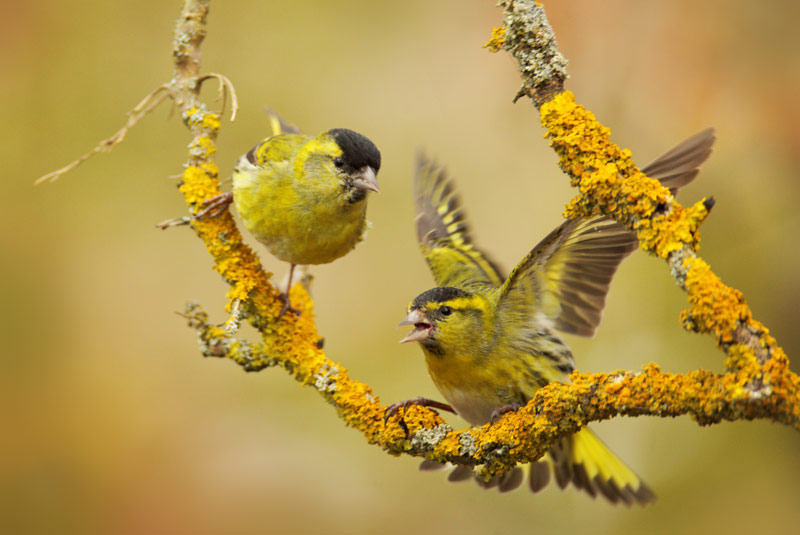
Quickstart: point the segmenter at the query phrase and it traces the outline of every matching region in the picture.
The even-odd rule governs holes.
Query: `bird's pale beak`
[[[410,312],[407,317],[398,324],[398,327],[405,325],[413,325],[414,329],[402,339],[399,343],[403,343],[423,340],[431,336],[433,326],[428,320],[425,314],[419,310],[415,309]]]
[[[377,193],[380,192],[377,181],[375,170],[370,166],[365,166],[359,170],[353,178],[353,186],[359,188],[373,191]]]

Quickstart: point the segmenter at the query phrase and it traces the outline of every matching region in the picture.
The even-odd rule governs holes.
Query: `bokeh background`
[[[0,202],[2,370],[0,374],[0,493],[0,530],[7,533],[613,533],[796,532],[800,519],[800,437],[795,430],[765,422],[735,422],[701,429],[689,419],[619,419],[594,426],[600,435],[649,482],[661,498],[648,508],[613,507],[573,491],[500,495],[416,470],[417,459],[390,457],[343,425],[313,389],[302,388],[278,369],[247,375],[231,362],[201,358],[194,334],[174,312],[196,298],[222,323],[225,288],[200,243],[187,228],[156,231],[154,223],[186,212],[175,186],[190,136],[168,103],[142,121],[112,154],[96,157],[56,183],[33,188],[33,179],[72,160],[118,129],[138,99],[171,76],[170,41],[180,2],[108,2],[0,2],[0,94],[3,122],[0,150],[4,169]],[[508,269],[560,221],[564,203],[573,195],[544,141],[535,108],[526,102],[511,103],[520,83],[512,58],[481,49],[502,14],[490,1],[212,2],[203,70],[225,73],[237,87],[241,110],[236,122],[224,121],[217,158],[223,173],[267,131],[262,106],[269,104],[309,133],[342,125],[366,133],[382,150],[381,193],[370,200],[370,237],[346,258],[314,270],[318,321],[329,355],[373,387],[385,402],[421,395],[437,397],[417,347],[396,344],[406,303],[432,283],[414,240],[410,188],[414,152],[421,147],[438,156],[457,178],[479,242]],[[545,3],[562,50],[570,61],[570,87],[642,164],[701,128],[715,125],[719,141],[699,180],[681,193],[686,204],[713,193],[718,203],[703,229],[703,255],[726,282],[744,291],[753,310],[793,358],[800,353],[797,313],[800,261],[795,242],[800,223],[797,201],[800,190],[800,34],[795,30],[800,11],[796,2],[583,1]],[[677,320],[686,298],[671,280],[663,262],[639,253],[623,264],[612,287],[602,327],[593,340],[569,338],[581,371],[635,369],[650,360],[675,373],[703,367],[721,372],[723,359],[712,339],[683,332]],[[267,267],[282,277],[286,267],[258,248]]]

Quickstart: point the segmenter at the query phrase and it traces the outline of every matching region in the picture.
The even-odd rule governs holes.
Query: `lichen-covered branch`
[[[530,0],[504,0],[504,25],[496,30],[487,46],[493,50],[507,49],[518,59],[524,83],[519,96],[528,95],[539,108],[550,142],[561,158],[560,164],[580,193],[565,209],[567,218],[602,213],[637,231],[643,249],[668,260],[671,274],[689,295],[690,307],[681,317],[685,328],[714,334],[727,355],[725,374],[699,370],[685,374],[663,374],[655,364],[646,365],[640,372],[621,371],[605,374],[572,374],[570,384],[553,383],[539,390],[525,407],[481,428],[454,430],[433,410],[413,405],[386,421],[382,404],[369,386],[350,378],[344,366],[327,359],[314,320],[313,303],[302,283],[291,288],[291,302],[301,313],[278,316],[282,304],[254,252],[245,245],[230,213],[198,220],[187,216],[162,224],[162,229],[188,222],[209,251],[214,267],[228,284],[230,319],[220,327],[196,304],[188,305],[184,315],[198,335],[203,355],[231,359],[249,372],[280,366],[301,384],[314,387],[348,425],[362,432],[369,443],[379,445],[391,454],[411,454],[432,460],[473,466],[487,478],[506,471],[516,463],[539,458],[563,436],[575,432],[590,422],[622,415],[671,417],[687,414],[703,425],[726,420],[763,418],[800,428],[800,379],[789,370],[788,359],[764,326],[754,320],[740,293],[724,285],[697,254],[700,226],[713,204],[705,199],[687,209],[678,204],[659,183],[641,174],[628,152],[611,143],[608,131],[564,89],[566,61],[560,53],[542,7]],[[174,77],[161,88],[174,100],[192,137],[180,187],[191,215],[201,210],[203,202],[219,193],[219,172],[214,159],[221,114],[209,110],[199,97],[203,82],[215,77],[224,92],[230,92],[235,114],[236,103],[232,83],[222,75],[201,73],[201,44],[205,36],[209,0],[185,0],[173,41]],[[235,337],[239,320],[249,321],[262,334],[259,344]],[[139,111],[152,109],[149,99]]]
[[[376,444],[393,454],[408,453],[436,461],[475,466],[487,477],[504,472],[519,462],[539,458],[562,436],[575,432],[590,422],[622,415],[672,417],[687,414],[703,425],[729,420],[765,418],[800,428],[800,379],[776,359],[761,367],[750,349],[735,349],[738,371],[721,374],[700,370],[684,374],[662,373],[655,364],[645,365],[641,372],[619,371],[608,373],[587,374],[573,373],[570,384],[553,383],[539,390],[525,407],[491,425],[455,431],[432,410],[416,406],[409,407],[403,415],[408,434],[393,421],[384,423],[384,407],[369,387],[350,378],[345,368],[326,359],[318,344],[313,323],[308,317],[310,299],[299,284],[291,298],[303,311],[296,325],[296,345],[289,340],[279,348],[267,342],[255,346],[226,335],[224,329],[209,323],[206,313],[196,304],[188,304],[185,316],[198,333],[202,351],[205,356],[231,359],[248,371],[256,371],[273,366],[281,366],[302,383],[316,388],[328,402],[334,405],[345,422],[361,431],[369,443]],[[755,370],[759,370],[763,379],[757,389],[750,384]]]
[[[630,152],[620,150],[608,140],[609,132],[563,90],[566,62],[557,49],[554,37],[542,9],[531,2],[506,2],[505,28],[495,32],[490,47],[509,49],[520,60],[524,92],[542,107],[542,118],[553,146],[561,156],[561,165],[582,191],[566,210],[569,217],[598,213],[608,214],[638,231],[644,248],[672,260],[673,270],[685,272],[681,283],[694,297],[692,310],[684,323],[719,333],[720,340],[727,344],[729,373],[698,371],[683,375],[664,374],[652,363],[638,373],[621,371],[609,374],[573,374],[570,384],[552,384],[540,390],[526,407],[484,427],[455,431],[433,410],[412,405],[400,414],[405,426],[400,426],[398,416],[384,421],[385,408],[369,386],[350,378],[345,367],[326,358],[313,316],[313,302],[302,284],[292,287],[291,301],[302,313],[277,317],[276,293],[252,251],[244,245],[230,215],[191,223],[214,259],[215,268],[231,286],[228,295],[240,316],[261,331],[262,341],[254,345],[236,337],[232,329],[211,324],[199,305],[190,304],[185,312],[190,324],[198,333],[203,355],[232,359],[249,372],[279,365],[302,384],[314,387],[348,425],[361,431],[369,443],[378,445],[393,454],[407,453],[436,461],[472,465],[487,478],[507,470],[518,462],[539,458],[560,438],[578,430],[589,422],[621,415],[675,416],[687,413],[701,424],[745,418],[767,418],[800,428],[800,405],[797,376],[789,372],[787,359],[763,328],[763,344],[742,343],[735,333],[743,328],[757,329],[738,294],[722,291],[722,286],[694,255],[699,237],[696,229],[709,212],[710,202],[701,202],[689,210],[681,208],[658,183],[642,175],[632,163]],[[186,90],[179,103],[185,121],[194,136],[181,190],[194,214],[202,202],[218,193],[217,169],[212,160],[220,121],[216,115],[205,110],[197,97],[200,53],[207,3],[187,1],[183,20],[175,31],[176,85]],[[685,264],[674,259],[681,255],[692,260]]]

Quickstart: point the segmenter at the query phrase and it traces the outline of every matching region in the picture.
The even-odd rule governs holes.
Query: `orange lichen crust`
[[[573,218],[599,214],[613,215],[614,219],[637,232],[642,248],[663,258],[687,245],[696,251],[699,241],[699,226],[709,213],[709,203],[704,199],[687,210],[672,200],[669,190],[657,181],[646,176],[638,169],[632,159],[630,150],[620,148],[610,140],[610,130],[601,124],[589,110],[576,103],[572,92],[565,91],[541,106],[541,120],[547,131],[545,135],[560,158],[559,166],[570,176],[571,184],[580,190],[580,194],[569,203],[564,212],[564,217]]]
[[[685,264],[688,268],[685,283],[689,296],[691,308],[682,312],[681,319],[686,328],[701,333],[713,333],[723,342],[728,343],[733,342],[733,333],[740,322],[747,323],[752,322],[752,314],[749,308],[745,303],[742,293],[723,284],[717,275],[712,272],[709,265],[700,258],[691,258],[686,260]]]
[[[292,321],[271,322],[261,326],[263,335],[261,344],[255,345],[228,335],[223,327],[209,323],[207,314],[195,303],[188,304],[184,315],[192,328],[198,332],[201,351],[205,356],[231,359],[248,371],[259,371],[267,367],[281,366],[302,384],[313,387],[336,408],[340,416],[348,425],[361,431],[369,443],[379,444],[389,451],[396,454],[415,449],[413,441],[422,442],[416,435],[422,436],[430,430],[446,428],[445,434],[452,431],[434,411],[420,407],[411,407],[402,415],[409,433],[408,437],[396,418],[384,424],[384,408],[369,386],[349,378],[348,372],[341,364],[330,361],[321,348],[321,338],[314,323],[313,303],[303,286],[298,284],[292,288],[291,302],[300,312],[300,316],[292,315]],[[443,449],[453,449],[443,445]],[[454,460],[452,455],[446,459]]]
[[[571,384],[553,383],[539,390],[529,404],[514,414],[505,416],[493,425],[484,426],[474,438],[477,450],[499,452],[496,458],[487,460],[484,452],[482,460],[488,463],[482,472],[486,477],[507,471],[515,462],[536,458],[560,437],[578,430],[590,422],[622,415],[631,416],[648,415],[670,417],[688,414],[702,426],[725,420],[767,418],[800,428],[800,384],[797,376],[780,366],[760,367],[753,358],[751,365],[762,372],[758,386],[753,384],[754,369],[743,368],[734,373],[720,374],[699,370],[683,374],[663,374],[655,364],[646,365],[640,373],[624,372],[589,374],[572,373]]]

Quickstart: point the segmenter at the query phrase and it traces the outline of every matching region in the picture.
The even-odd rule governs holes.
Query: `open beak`
[[[405,319],[398,324],[398,327],[405,325],[413,325],[414,329],[402,339],[399,343],[403,343],[417,341],[421,341],[430,337],[433,330],[433,326],[428,320],[424,313],[416,309],[411,311]]]
[[[378,193],[380,192],[378,187],[375,169],[370,166],[365,166],[359,170],[353,178],[353,186]]]

